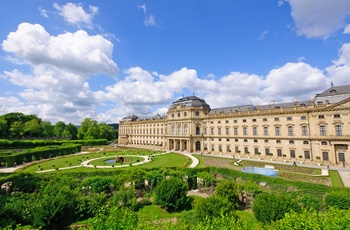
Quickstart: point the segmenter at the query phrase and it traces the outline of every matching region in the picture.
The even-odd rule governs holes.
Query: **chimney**
[[[333,87],[333,81],[331,81],[331,87]]]

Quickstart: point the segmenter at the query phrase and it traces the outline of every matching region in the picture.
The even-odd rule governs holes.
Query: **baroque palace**
[[[119,144],[124,146],[211,154],[244,157],[254,159],[288,160],[314,163],[337,164],[345,167],[350,159],[350,85],[334,86],[332,84],[330,88],[312,98],[308,101],[297,101],[286,103],[274,103],[258,106],[246,105],[213,109],[202,99],[195,96],[183,97],[172,103],[165,117],[158,115],[153,117],[141,119],[134,115],[123,118],[119,125]]]

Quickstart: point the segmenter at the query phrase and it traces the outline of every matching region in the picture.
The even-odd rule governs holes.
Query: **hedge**
[[[13,167],[15,162],[16,162],[17,165],[23,164],[25,160],[25,162],[31,162],[33,159],[36,160],[46,159],[54,157],[60,155],[60,156],[65,155],[73,154],[81,151],[81,145],[77,144],[69,144],[71,145],[64,144],[66,145],[57,146],[53,146],[39,147],[31,149],[28,149],[22,152],[5,156],[0,156],[0,162],[1,162],[5,163],[5,167]]]
[[[43,146],[51,146],[55,145],[60,146],[66,144],[76,144],[92,146],[97,145],[104,145],[108,144],[108,140],[106,139],[85,140],[16,140],[12,141],[8,140],[0,139],[0,149],[22,148],[33,148]]]

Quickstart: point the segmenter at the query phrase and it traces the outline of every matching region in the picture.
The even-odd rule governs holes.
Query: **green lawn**
[[[164,209],[157,205],[150,205],[143,207],[139,212],[140,218],[144,219],[149,221],[155,219],[160,219],[171,218],[179,216],[179,214],[178,212],[170,213]]]
[[[340,176],[338,172],[339,171],[333,170],[329,170],[328,173],[329,171],[330,180],[331,178],[332,187],[336,187],[343,188],[344,186],[344,185]]]
[[[106,165],[107,166],[117,165],[121,165],[121,163],[105,163],[105,161],[110,160],[112,160],[116,158],[114,157],[109,157],[107,158],[101,158],[90,162],[90,165],[95,165],[102,166]],[[123,158],[128,162],[125,162],[122,164],[126,165],[133,164],[139,162],[144,161],[144,158],[135,156],[128,156]]]
[[[183,155],[175,153],[167,153],[169,154],[164,154],[156,156],[155,156],[153,161],[149,163],[138,166],[135,167],[146,168],[151,168],[170,167],[184,167],[186,163],[187,163],[186,167],[191,164],[191,159]]]
[[[255,217],[253,212],[248,210],[237,210],[236,213],[239,217],[241,221],[246,223],[249,229],[258,229],[258,222],[256,218]]]

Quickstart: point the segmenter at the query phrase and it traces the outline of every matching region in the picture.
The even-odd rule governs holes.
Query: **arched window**
[[[197,141],[196,144],[196,151],[200,151],[201,149],[201,145],[200,141]]]
[[[200,126],[198,125],[196,125],[196,135],[200,135]]]
[[[188,126],[186,124],[184,127],[184,135],[187,135],[188,133]]]
[[[294,142],[295,141],[291,140],[290,139],[289,144],[294,144]]]
[[[172,127],[171,131],[172,129],[171,134],[174,135],[175,135],[175,126],[172,126]]]
[[[303,141],[303,144],[309,144],[309,141]]]
[[[177,134],[180,135],[181,135],[181,126],[178,126],[178,129]]]
[[[327,141],[323,141],[322,140],[321,145],[327,145]]]

